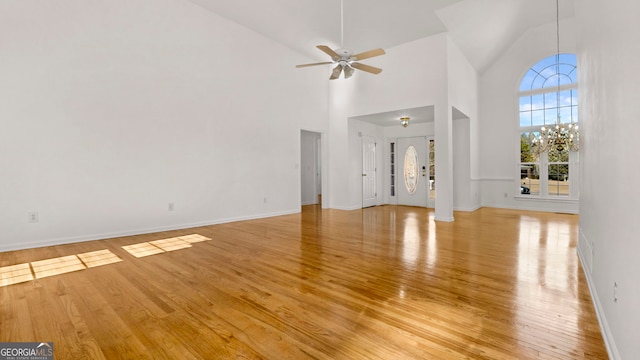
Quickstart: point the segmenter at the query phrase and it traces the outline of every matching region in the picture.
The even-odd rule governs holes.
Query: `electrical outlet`
[[[614,282],[613,292],[613,296],[614,302],[617,302],[618,301],[617,290],[617,286],[618,288],[617,282]]]
[[[174,203],[168,203],[168,211],[174,211]]]
[[[39,215],[37,211],[32,211],[34,212],[28,212],[28,222],[31,223],[37,223],[39,220]]]

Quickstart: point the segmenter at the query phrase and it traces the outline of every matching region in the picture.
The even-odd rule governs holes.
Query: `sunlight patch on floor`
[[[134,244],[121,247],[128,252],[132,255],[138,258],[157,254],[165,252],[165,251],[147,242],[142,243]]]
[[[184,236],[177,237],[180,239],[190,243],[194,243],[206,241],[211,240],[210,238],[197,234],[193,234]]]
[[[22,283],[33,280],[115,263],[124,261],[119,257],[107,249],[41,260],[32,262],[0,267],[0,287]],[[210,240],[212,239],[198,234],[187,235],[157,240],[124,246],[121,247],[136,258],[138,258],[173,251],[192,247],[192,244]]]
[[[165,251],[171,251],[178,250],[186,248],[191,247],[190,243],[185,241],[178,238],[171,238],[167,239],[152,241],[149,243]]]
[[[33,275],[30,268],[29,263],[24,263],[22,264],[12,265],[10,266],[0,267],[0,287],[11,285],[28,281],[33,280]]]
[[[118,256],[114,254],[110,251],[105,249],[106,250],[102,250],[84,253],[77,255],[84,264],[89,268],[110,264],[123,261]]]
[[[188,248],[194,243],[210,240],[211,239],[198,234],[192,234],[183,236],[157,240],[124,246],[121,247],[132,255],[138,258]]]
[[[86,267],[75,254],[61,257],[32,262],[33,271],[37,279],[61,274],[86,269]]]

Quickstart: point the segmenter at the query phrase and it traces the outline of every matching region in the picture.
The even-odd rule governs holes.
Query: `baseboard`
[[[503,204],[491,203],[484,203],[479,207],[485,207],[505,209],[516,210],[529,211],[533,211],[548,212],[555,213],[560,212],[570,214],[576,215],[580,212],[571,210],[554,208],[552,207],[533,207],[511,206]]]
[[[454,211],[473,212],[481,208],[482,206],[478,204],[470,207],[455,207],[454,205]]]
[[[435,221],[448,222],[454,222],[454,217],[437,217],[437,215],[434,219]]]
[[[350,211],[362,209],[362,207],[361,205],[357,205],[355,206],[349,206],[351,207],[344,206],[346,207],[336,206],[335,206],[329,208],[340,210]]]
[[[149,228],[127,230],[115,232],[92,234],[80,236],[59,238],[49,239],[38,241],[9,244],[0,245],[0,252],[19,250],[25,249],[59,245],[89,241],[100,240],[121,237],[155,233],[159,232],[186,229],[242,221],[266,218],[299,213],[300,209],[285,210],[287,211],[259,214],[240,217],[226,218],[199,222],[179,224]]]
[[[585,271],[586,268],[584,263],[585,255],[582,251],[580,246],[578,246],[577,251],[579,260],[582,266],[583,272],[586,278],[589,289],[596,313],[607,351],[610,359],[615,360],[620,360],[622,359],[618,351],[603,309],[590,272]]]

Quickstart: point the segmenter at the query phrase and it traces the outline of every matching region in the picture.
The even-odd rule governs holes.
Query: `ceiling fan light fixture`
[[[353,68],[347,64],[343,66],[344,74],[344,78],[347,79],[351,77],[354,71],[354,68]]]
[[[332,80],[338,79],[341,73],[342,69],[342,65],[340,64],[338,64],[332,71],[330,78]]]
[[[298,68],[321,65],[334,64],[338,65],[332,70],[331,80],[338,79],[343,69],[344,71],[344,78],[346,79],[351,77],[355,69],[374,74],[378,74],[383,70],[379,68],[359,63],[354,61],[367,59],[385,54],[384,50],[380,48],[370,50],[362,53],[354,54],[349,50],[344,48],[335,49],[335,50],[325,45],[317,45],[316,47],[323,52],[331,57],[332,62],[325,62],[295,65]],[[344,10],[343,1],[341,0],[341,46],[343,46],[344,41]]]

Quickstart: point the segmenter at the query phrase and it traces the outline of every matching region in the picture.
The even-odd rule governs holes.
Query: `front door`
[[[377,205],[376,169],[376,145],[375,138],[368,136],[362,136],[362,159],[363,167],[362,171],[363,199],[363,208]]]
[[[429,164],[427,160],[427,141],[426,137],[413,137],[409,138],[398,138],[398,162],[400,166],[398,173],[399,184],[397,184],[398,192],[398,205],[405,205],[426,207],[429,187]]]

